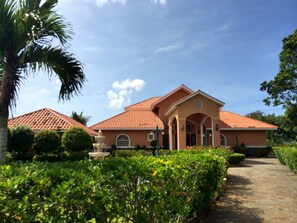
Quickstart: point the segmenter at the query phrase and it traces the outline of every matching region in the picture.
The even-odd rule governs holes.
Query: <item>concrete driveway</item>
[[[274,223],[297,223],[297,175],[292,172],[287,166],[281,165],[276,158],[249,158],[244,161],[240,167],[230,167],[228,170],[228,181],[226,191],[224,195],[216,204],[205,220],[208,223],[246,223],[250,222],[255,223],[265,222]]]

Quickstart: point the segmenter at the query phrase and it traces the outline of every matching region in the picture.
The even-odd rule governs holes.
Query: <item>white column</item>
[[[170,121],[169,126],[169,149],[172,150],[173,150],[173,146],[172,135],[172,124]]]
[[[212,133],[212,145],[214,148],[215,144],[215,140],[214,142],[215,136],[214,137],[215,132],[214,125],[214,121],[215,120],[211,119],[211,123]]]
[[[201,124],[200,127],[200,134],[201,142],[201,146],[203,146],[203,134],[204,136],[203,129],[203,124]]]

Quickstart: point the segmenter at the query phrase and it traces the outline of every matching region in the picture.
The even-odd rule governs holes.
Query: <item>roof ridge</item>
[[[123,114],[127,112],[129,112],[129,109],[128,111],[124,111],[120,113],[109,118],[97,123],[90,126],[88,127],[91,128],[92,128],[96,125],[98,125],[102,123],[110,120]]]
[[[37,110],[23,114],[15,117],[11,117],[10,119],[14,119],[29,115],[35,113],[39,112],[43,110],[50,110],[47,108],[43,108],[38,110]]]
[[[88,128],[88,127],[79,122],[68,116],[54,110],[49,108],[50,111],[56,115],[60,116],[58,117],[61,118],[66,122],[71,125],[74,123],[72,123],[68,120],[66,119],[68,118],[72,120],[70,121],[74,121],[76,125],[77,124],[82,125]]]
[[[130,109],[128,108],[142,103],[153,99],[156,98],[163,98],[160,96],[154,96],[149,98],[145,100],[143,100],[141,101],[128,106],[124,107],[124,110],[128,109],[126,108]]]

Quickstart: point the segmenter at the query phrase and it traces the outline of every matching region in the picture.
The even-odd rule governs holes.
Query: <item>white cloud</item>
[[[164,53],[168,52],[173,51],[181,47],[182,46],[179,42],[178,44],[172,45],[167,46],[159,48],[155,50],[154,51],[155,54]]]
[[[113,90],[108,90],[107,95],[109,102],[109,108],[116,109],[120,109],[125,105],[129,104],[131,101],[131,95],[136,92],[143,90],[145,83],[143,80],[139,79],[130,80],[129,78],[125,80],[120,82],[116,81],[112,84]]]
[[[158,4],[158,3],[162,5],[165,5],[167,2],[167,0],[152,0],[150,1],[154,4]]]
[[[96,0],[96,4],[100,7],[101,7],[108,3],[120,3],[124,5],[126,4],[127,0]]]

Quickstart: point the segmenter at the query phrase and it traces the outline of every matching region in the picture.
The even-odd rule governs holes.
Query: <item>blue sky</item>
[[[199,89],[225,102],[224,110],[232,111],[244,115],[253,111],[260,110],[266,113],[283,114],[282,108],[268,107],[261,101],[267,96],[265,92],[259,91],[260,83],[266,80],[270,80],[277,74],[279,66],[279,54],[282,48],[282,39],[292,33],[297,27],[297,0],[134,0],[60,0],[57,7],[58,13],[62,14],[72,25],[75,34],[70,44],[69,50],[83,63],[86,76],[88,80],[85,84],[81,95],[74,97],[68,102],[58,102],[59,81],[53,76],[49,79],[46,74],[41,73],[29,78],[23,84],[20,90],[17,106],[13,111],[13,116],[17,116],[28,112],[47,107],[68,115],[73,111],[79,112],[83,111],[85,115],[91,116],[89,126],[121,112],[125,106],[141,101],[154,96],[162,96],[183,84],[195,91]]]

